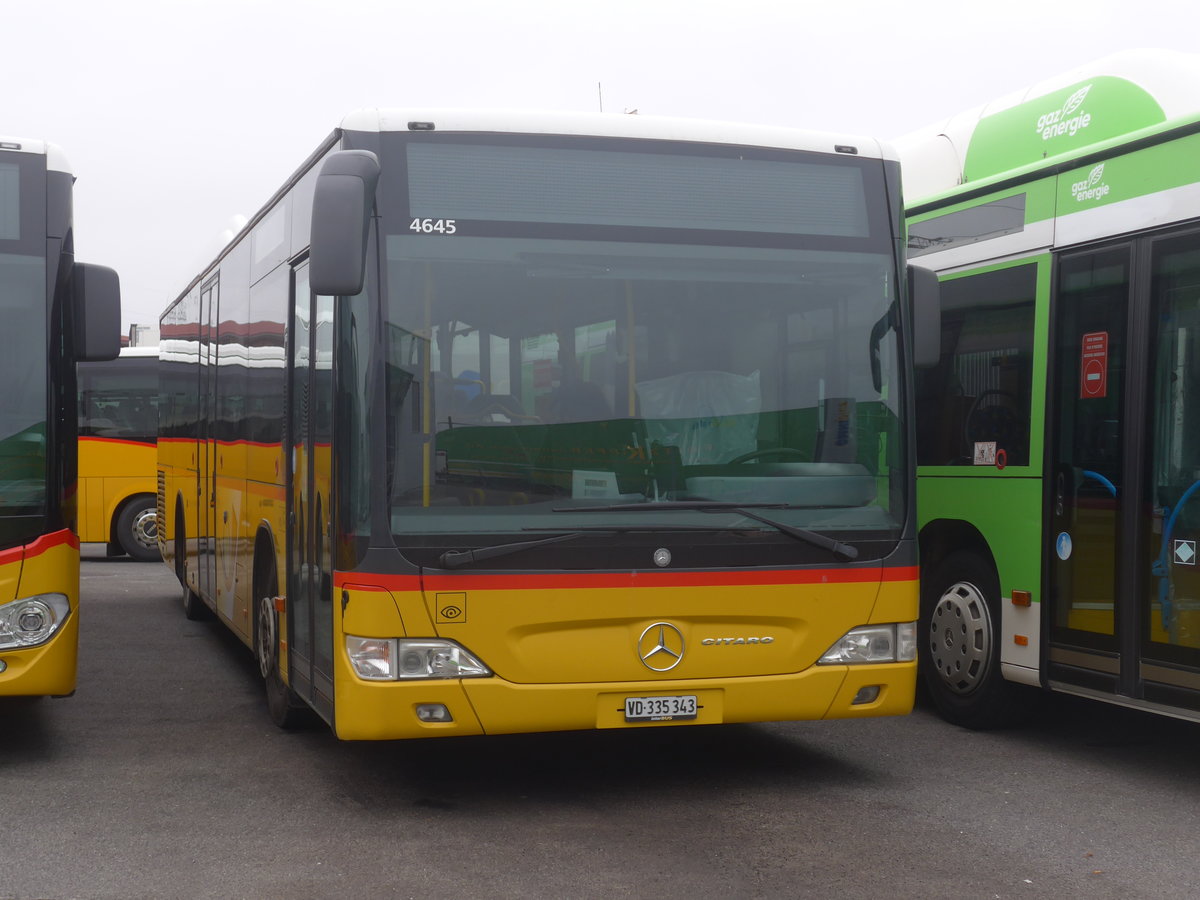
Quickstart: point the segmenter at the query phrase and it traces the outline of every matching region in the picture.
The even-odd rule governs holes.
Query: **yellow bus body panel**
[[[537,587],[538,576],[527,576],[529,588],[497,589],[487,585],[521,576],[428,578],[425,591],[351,583],[349,574],[340,589],[344,611],[335,628],[335,733],[342,739],[377,739],[589,729],[900,715],[911,712],[916,684],[916,662],[847,666],[815,663],[852,626],[916,620],[918,595],[915,579],[888,581],[658,585],[584,588],[577,586]],[[436,636],[460,642],[494,671],[492,677],[404,682],[370,682],[356,676],[345,653],[345,634],[367,637]],[[624,720],[625,697],[696,694],[700,708],[694,720],[628,723]],[[660,620],[681,629],[685,646],[682,661],[668,672],[653,672],[640,662],[637,649],[641,633]],[[415,716],[417,704],[444,703],[454,722],[424,723]],[[878,687],[878,695],[870,702],[854,702],[861,688]],[[627,574],[600,581],[637,581]]]
[[[78,475],[78,518],[79,538],[82,543],[113,541],[112,529],[117,511],[130,497],[142,494],[154,496],[156,492],[156,448],[154,444],[133,441],[88,437],[79,438]]]
[[[0,674],[0,696],[35,696],[71,694],[75,690],[77,677],[79,553],[78,542],[70,532],[62,531],[44,537],[30,545],[0,554],[0,601],[6,602],[43,593],[60,593],[68,597],[70,612],[65,622],[47,642],[34,647],[0,651],[0,659],[6,666]]]

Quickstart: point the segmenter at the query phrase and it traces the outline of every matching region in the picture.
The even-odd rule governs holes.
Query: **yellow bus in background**
[[[59,147],[42,141],[0,137],[0,319],[6,326],[0,333],[0,529],[0,697],[70,695],[76,687],[79,593],[79,543],[76,533],[76,362],[112,358],[118,354],[120,313],[118,278],[111,269],[74,262],[72,216],[73,174]]]
[[[79,407],[78,530],[80,543],[106,543],[109,555],[126,554],[139,561],[158,561],[155,472],[158,393],[158,347],[123,348],[116,360],[78,364]]]

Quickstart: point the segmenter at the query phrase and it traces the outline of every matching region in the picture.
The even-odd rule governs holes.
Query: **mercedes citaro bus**
[[[118,354],[120,322],[118,279],[112,269],[74,262],[72,219],[73,174],[60,148],[38,140],[0,138],[0,308],[6,327],[0,331],[0,511],[0,696],[68,695],[75,690],[79,610],[79,542],[76,532],[76,361],[112,358]]]
[[[933,354],[912,338],[936,333],[936,282],[904,264],[898,164],[876,141],[780,129],[643,117],[428,110],[351,113],[161,316],[163,394],[158,438],[160,549],[179,579],[188,615],[214,614],[256,652],[273,717],[284,726],[308,707],[345,739],[392,738],[887,715],[908,712],[914,699],[917,589],[910,363]]]

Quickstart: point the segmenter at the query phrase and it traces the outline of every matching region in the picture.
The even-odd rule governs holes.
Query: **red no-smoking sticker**
[[[1096,332],[1082,335],[1081,351],[1080,399],[1105,398],[1107,394],[1108,354],[1108,340],[1109,336],[1107,332]]]

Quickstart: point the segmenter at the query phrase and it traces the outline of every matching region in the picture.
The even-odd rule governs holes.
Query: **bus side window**
[[[937,367],[917,370],[917,410],[918,464],[923,465],[973,465],[976,461],[976,450],[981,445],[1004,451],[1008,465],[1029,465],[1033,319],[1037,264],[1028,264],[943,281],[942,286],[942,357]]]

